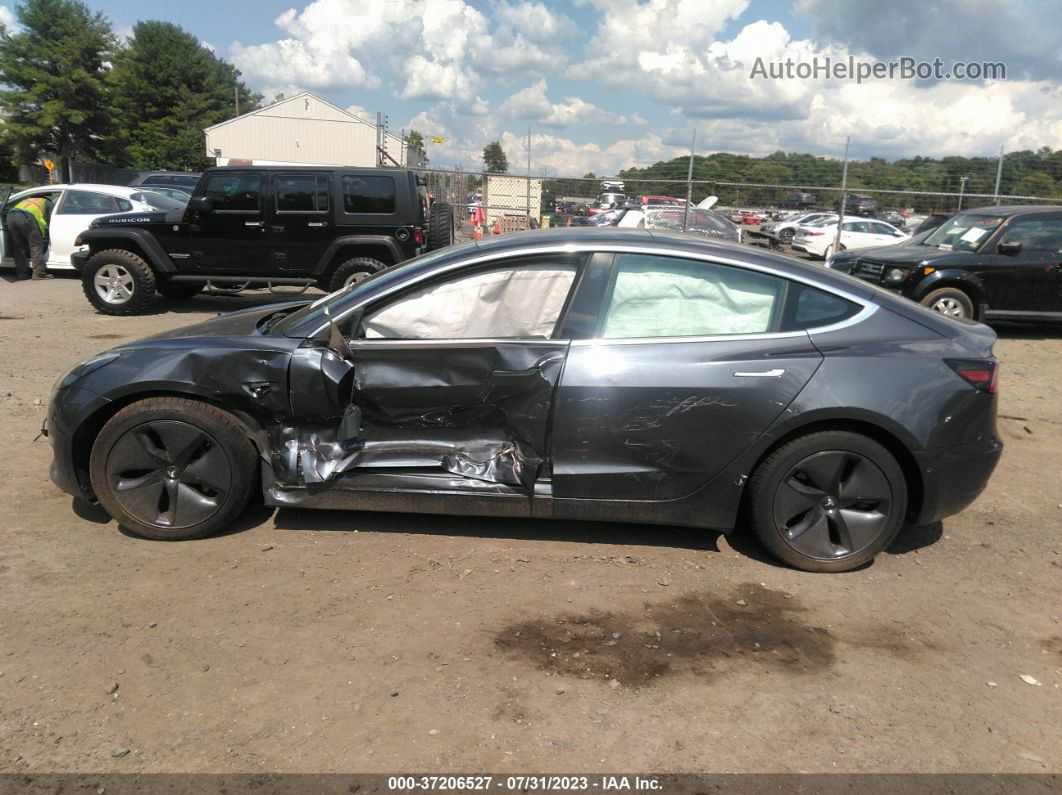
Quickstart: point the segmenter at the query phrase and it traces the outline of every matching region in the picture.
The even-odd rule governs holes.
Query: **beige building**
[[[262,165],[314,165],[372,167],[378,165],[377,152],[378,131],[375,122],[352,114],[308,92],[304,92],[205,129],[207,157],[215,158],[217,165],[226,165],[233,160]],[[388,133],[385,138],[387,154],[400,165],[406,165],[406,148],[400,136]],[[385,165],[395,165],[388,159]]]

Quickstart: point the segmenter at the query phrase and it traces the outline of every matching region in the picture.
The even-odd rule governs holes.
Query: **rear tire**
[[[226,529],[245,507],[257,478],[257,457],[255,449],[231,415],[211,405],[184,398],[162,397],[146,399],[125,407],[106,423],[94,442],[90,458],[90,476],[94,492],[105,510],[122,526],[144,537],[157,540],[185,540],[205,537]]]
[[[150,265],[139,256],[127,250],[112,249],[102,251],[92,256],[85,265],[82,274],[83,291],[91,304],[101,313],[116,316],[123,316],[141,314],[156,294],[156,277]]]
[[[972,300],[963,290],[952,287],[946,287],[932,291],[923,298],[920,303],[934,311],[947,316],[971,319],[975,318],[975,308]]]
[[[156,285],[157,291],[162,295],[172,300],[185,300],[193,297],[201,292],[205,288],[205,283],[187,282],[176,282],[164,281]]]
[[[378,260],[370,258],[353,258],[342,263],[336,267],[332,274],[327,287],[327,292],[335,292],[361,281],[386,267],[384,263]]]
[[[830,431],[807,434],[784,444],[760,464],[750,482],[750,501],[753,530],[770,552],[793,567],[811,572],[837,572],[851,570],[870,561],[895,538],[903,523],[907,507],[907,484],[901,468],[890,452],[872,439],[852,432]]]
[[[453,208],[449,203],[441,202],[434,202],[431,207],[429,215],[428,234],[428,250],[432,251],[452,245],[455,238],[455,224]]]

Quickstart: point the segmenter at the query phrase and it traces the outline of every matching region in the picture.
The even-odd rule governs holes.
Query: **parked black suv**
[[[130,182],[128,186],[137,187],[142,186],[176,188],[191,192],[196,186],[201,176],[201,172],[180,172],[157,171],[153,172],[141,172]]]
[[[802,209],[812,207],[817,203],[816,195],[808,192],[799,191],[790,193],[783,199],[779,206],[788,209]]]
[[[425,182],[415,171],[397,168],[214,167],[203,173],[186,208],[169,212],[117,214],[96,219],[75,241],[89,250],[75,253],[71,261],[82,277],[84,292],[94,307],[108,315],[132,315],[143,311],[157,292],[171,298],[189,298],[209,283],[235,288],[256,285],[308,285],[330,292],[423,252],[452,244],[454,236],[453,207],[441,202],[429,203]]]
[[[958,213],[927,235],[921,242],[857,252],[830,262],[830,266],[896,291],[909,298],[946,315],[983,320],[1062,320],[1062,208],[1049,206],[983,207]]]
[[[845,208],[844,210],[845,214],[860,215],[866,216],[876,213],[878,208],[877,202],[873,197],[850,193],[845,196],[844,204]],[[840,198],[835,200],[833,207],[835,210],[839,210],[841,202]]]

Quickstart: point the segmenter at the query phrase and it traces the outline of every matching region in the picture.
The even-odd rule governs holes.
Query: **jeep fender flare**
[[[392,258],[392,264],[397,264],[407,259],[394,238],[386,235],[353,235],[336,238],[324,253],[313,270],[312,275],[319,278],[324,275],[333,261],[338,250],[345,248],[356,249],[370,247],[382,247],[388,250]]]
[[[106,229],[90,229],[83,232],[78,236],[83,243],[89,244],[93,252],[109,248],[122,247],[108,245],[108,241],[133,241],[151,266],[159,273],[168,274],[176,273],[177,269],[168,255],[152,234],[143,230],[132,228],[108,228]]]
[[[975,275],[966,270],[950,268],[944,268],[934,272],[918,283],[911,297],[914,301],[919,302],[927,295],[934,290],[949,286],[955,286],[969,293],[975,306],[987,303],[987,296],[982,281]]]

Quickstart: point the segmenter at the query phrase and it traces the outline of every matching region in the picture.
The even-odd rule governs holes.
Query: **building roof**
[[[300,93],[263,107],[248,112],[203,129],[205,133],[247,118],[260,115],[267,116],[276,116],[274,112],[286,105],[302,99],[310,98],[327,106],[331,109],[353,121],[359,122],[375,129],[375,124],[369,120],[351,113],[310,92],[300,92]]]

